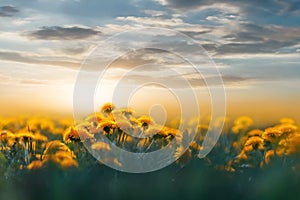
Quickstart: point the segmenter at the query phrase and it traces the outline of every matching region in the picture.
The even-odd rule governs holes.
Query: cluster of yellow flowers
[[[20,117],[16,118],[11,118],[1,119],[0,132],[0,150],[6,157],[10,165],[16,168],[21,169],[28,168],[33,169],[45,162],[50,160],[54,160],[58,161],[58,159],[62,160],[62,154],[59,154],[56,156],[49,157],[47,151],[50,149],[49,144],[54,143],[55,139],[61,139],[63,131],[72,124],[72,120],[59,120],[55,121],[48,118],[28,117]],[[66,167],[65,163],[61,163],[61,167]]]
[[[247,129],[243,129],[244,131],[240,136],[240,141],[233,142],[233,148],[240,151],[238,155],[227,163],[226,169],[230,171],[234,171],[240,168],[254,168],[258,167],[261,168],[265,167],[273,162],[278,162],[283,165],[288,163],[289,159],[291,162],[289,163],[296,163],[297,158],[300,154],[300,132],[298,127],[292,119],[286,118],[282,118],[279,124],[273,126],[262,130],[258,129],[254,129],[249,131]]]
[[[74,153],[69,149],[69,147],[60,141],[56,140],[53,140],[55,141],[48,142],[45,149],[43,154],[40,160],[35,160],[30,163],[27,167],[29,169],[36,169],[41,168],[50,164],[53,164],[60,167],[64,169],[75,167],[78,167],[78,162],[76,161],[76,157]]]
[[[143,116],[135,117],[135,111],[129,108],[117,109],[112,103],[107,103],[101,107],[99,112],[93,113],[86,117],[82,122],[68,128],[63,135],[63,141],[67,144],[74,144],[83,143],[89,146],[92,151],[102,151],[107,152],[111,151],[111,144],[115,145],[123,149],[133,152],[150,152],[162,148],[168,144],[174,139],[179,143],[181,139],[181,132],[175,129],[157,124],[150,116]],[[111,158],[107,157],[105,162],[112,162],[122,167],[122,163],[116,158]],[[74,149],[75,153],[79,153],[76,149]],[[109,141],[105,140],[106,137]]]
[[[292,167],[300,167],[300,131],[294,120],[287,118],[282,118],[279,123],[271,127],[259,129],[255,125],[253,119],[247,116],[240,117],[231,122],[228,117],[220,117],[211,123],[210,117],[192,119],[189,124],[197,124],[197,130],[178,131],[178,119],[170,123],[173,128],[157,124],[150,116],[136,116],[135,111],[129,108],[118,109],[112,103],[107,103],[100,108],[99,112],[92,113],[75,126],[72,120],[51,120],[47,118],[12,118],[0,119],[0,151],[5,157],[10,165],[18,169],[36,169],[54,165],[62,169],[77,167],[83,163],[82,159],[89,156],[83,144],[88,145],[92,151],[111,152],[112,144],[131,152],[141,152],[146,153],[174,145],[176,149],[173,156],[180,167],[184,167],[192,158],[196,158],[203,148],[202,144],[206,137],[208,131],[223,127],[222,134],[214,148],[205,159],[209,165],[231,172],[252,168],[264,168],[276,163]],[[196,135],[188,148],[183,148],[184,139],[192,135]],[[110,162],[122,166],[121,162],[115,158],[105,158]]]

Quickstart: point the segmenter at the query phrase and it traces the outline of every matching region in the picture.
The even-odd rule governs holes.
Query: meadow
[[[209,116],[201,117],[196,129],[183,132],[178,130],[179,122],[174,120],[166,126],[159,125],[149,116],[137,116],[134,110],[127,108],[117,108],[109,102],[100,108],[99,112],[93,113],[75,125],[73,119],[62,119],[56,120],[44,117],[24,117],[0,118],[0,169],[1,173],[0,186],[0,199],[117,199],[121,198],[126,199],[138,198],[147,199],[163,199],[167,198],[180,199],[207,199],[214,198],[237,199],[300,199],[300,193],[300,131],[296,121],[289,118],[282,118],[272,125],[267,127],[257,126],[249,116],[243,116],[233,119],[222,116],[211,122]],[[111,146],[101,137],[106,137],[114,145],[131,152],[152,152],[165,147],[175,140],[176,150],[173,156],[176,160],[173,164],[157,171],[143,174],[135,174],[120,172],[108,167],[92,156],[84,145],[89,144],[91,151],[104,153],[111,151]],[[203,148],[202,144],[205,138],[207,131],[216,129],[224,124],[222,134],[211,152],[204,158],[200,159],[198,155]],[[187,149],[182,146],[184,135],[194,131],[195,136]],[[105,163],[111,163],[116,166],[122,167],[122,161],[115,157],[104,157]],[[116,121],[114,116],[118,116],[120,120]],[[132,133],[130,136],[127,131]]]

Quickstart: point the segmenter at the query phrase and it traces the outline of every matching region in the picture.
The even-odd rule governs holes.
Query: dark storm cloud
[[[0,60],[7,61],[17,62],[21,63],[34,64],[48,65],[59,66],[77,69],[78,68],[80,67],[80,63],[73,62],[60,60],[50,60],[46,58],[39,58],[39,59],[32,57],[27,56],[17,52],[8,52],[0,51]]]
[[[28,33],[27,36],[31,38],[45,40],[68,40],[85,39],[100,34],[100,31],[92,29],[93,28],[84,28],[75,26],[71,27],[64,27],[54,26],[50,27],[47,26],[43,27],[39,30],[33,31]]]
[[[13,6],[7,5],[9,6],[1,6],[0,9],[0,17],[9,17],[14,16],[17,12],[18,14],[19,10]]]

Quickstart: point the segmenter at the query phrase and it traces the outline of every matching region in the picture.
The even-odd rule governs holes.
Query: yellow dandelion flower
[[[134,113],[135,115],[135,111],[131,108],[122,108],[120,109],[116,109],[112,111],[114,112],[112,112],[115,117],[115,115],[119,116],[122,116],[126,118],[130,118]]]
[[[80,137],[78,133],[78,132],[75,127],[71,126],[73,127],[70,127],[64,132],[63,139],[65,142],[76,141],[80,141]]]
[[[64,169],[72,168],[74,167],[78,167],[78,163],[69,153],[61,151],[59,151],[52,155],[45,161],[52,162],[54,162],[56,164],[60,167]]]
[[[198,127],[198,132],[202,132],[201,133],[203,132],[205,133],[209,130],[209,126],[205,124],[200,124]]]
[[[47,142],[48,140],[49,139],[45,136],[39,133],[35,135],[35,140],[38,141]]]
[[[105,117],[100,113],[96,113],[98,112],[94,113],[88,116],[85,120],[86,121],[90,123],[98,123],[105,119]]]
[[[281,118],[280,121],[281,124],[295,124],[295,121],[293,119],[289,118]]]
[[[274,150],[268,150],[265,155],[265,163],[268,164],[270,163],[272,157],[274,157]]]
[[[229,172],[235,172],[236,170],[232,167],[233,161],[232,160],[228,162],[225,167],[225,170]]]
[[[34,160],[36,161],[32,161],[27,167],[28,170],[32,170],[39,169],[43,167],[43,162],[38,160]]]
[[[239,142],[235,141],[232,143],[232,147],[236,149],[237,148],[239,147]]]
[[[107,143],[100,141],[101,142],[97,142],[93,144],[92,144],[91,148],[94,150],[101,150],[110,151],[111,149],[110,145]]]
[[[250,137],[245,143],[245,146],[252,145],[252,146],[258,144],[262,144],[263,143],[263,139],[261,137],[257,136],[252,136],[254,137]]]
[[[190,144],[190,147],[192,150],[199,151],[201,150],[201,146],[197,143],[195,141],[191,141],[193,142]]]
[[[177,147],[175,152],[174,155],[174,156],[176,160],[180,158],[180,157],[184,152],[185,150],[183,146],[182,145],[178,147]]]
[[[154,135],[158,134],[163,128],[163,126],[158,125],[154,124],[156,125],[150,125],[144,132],[144,137],[152,137]]]
[[[254,149],[252,145],[248,145],[243,147],[243,152],[248,153],[254,150]]]
[[[293,155],[300,154],[300,134],[296,134],[292,136],[287,139],[286,150],[286,154],[289,155]]]
[[[101,107],[100,111],[101,109],[101,112],[106,113],[111,113],[115,108],[115,106],[111,103],[106,103]]]
[[[262,136],[263,139],[269,142],[274,143],[278,137],[282,134],[282,132],[276,128],[272,127],[271,128],[267,128],[264,132]]]
[[[117,127],[117,123],[115,121],[109,120],[105,120],[107,121],[101,121],[103,122],[99,123],[97,127],[102,128],[103,129],[107,127],[110,128],[116,128]]]
[[[54,140],[49,142],[46,144],[46,146],[43,156],[45,155],[49,155],[54,154],[59,151],[62,151],[67,152],[71,154],[72,153],[68,146],[61,142],[61,141],[58,140]]]
[[[275,128],[282,132],[282,134],[288,134],[296,132],[298,129],[299,128],[295,125],[291,124],[283,124],[273,127]]]
[[[233,130],[231,131],[235,134],[241,133],[239,132],[242,131],[245,127],[243,125],[237,124],[238,125],[234,125],[231,130]]]
[[[18,138],[29,139],[33,139],[36,137],[31,133],[18,133],[15,135],[17,139]]]
[[[0,141],[4,142],[8,142],[8,140],[16,138],[15,137],[15,135],[9,131],[5,130],[3,130],[0,135]]]
[[[235,119],[234,124],[236,125],[240,125],[244,127],[248,127],[252,125],[253,123],[253,122],[252,118],[251,118],[247,116],[240,116],[242,117],[237,117],[239,118]]]
[[[37,154],[35,155],[36,159],[41,160],[42,158],[41,154]]]
[[[167,127],[163,127],[158,134],[162,135],[163,137],[164,135],[167,136],[169,135],[176,136],[181,134],[179,130]]]
[[[89,132],[88,130],[84,129],[80,128],[82,129],[78,129],[78,133],[82,142],[83,141],[89,140],[94,138],[94,135],[90,133]]]
[[[154,120],[149,116],[142,116],[137,119],[137,123],[143,127],[150,126],[148,125],[154,124]]]
[[[125,141],[126,143],[130,143],[133,142],[133,138],[129,135],[125,137]]]
[[[253,129],[255,130],[252,130],[248,132],[248,136],[252,137],[253,136],[262,136],[263,132],[264,131],[257,129]]]
[[[117,125],[120,129],[125,131],[131,129],[132,128],[132,124],[127,120],[123,119],[119,120],[118,119],[116,123]]]
[[[240,160],[247,160],[248,158],[248,156],[244,153],[243,152],[236,157]]]
[[[280,147],[277,147],[276,151],[276,155],[280,156],[284,156],[285,155],[285,151],[286,151],[284,147],[282,146],[278,146]]]

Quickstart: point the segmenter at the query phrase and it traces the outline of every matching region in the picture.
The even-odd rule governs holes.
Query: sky
[[[134,106],[147,109],[156,103],[166,105],[166,110],[172,110],[178,102],[193,105],[190,100],[193,96],[187,91],[194,92],[202,113],[210,113],[212,106],[208,105],[215,96],[210,93],[210,88],[216,92],[221,88],[225,89],[227,114],[231,116],[240,115],[249,115],[257,119],[266,121],[286,117],[299,118],[300,104],[300,0],[254,0],[250,1],[189,0],[57,0],[9,0],[0,0],[0,115],[10,115],[44,113],[70,116],[74,110],[74,93],[79,74],[84,74],[86,88],[90,87],[92,77],[97,78],[100,83],[92,95],[83,93],[79,95],[81,99],[92,98],[96,107],[114,97],[117,104]],[[131,98],[126,97],[128,91],[132,91]],[[156,84],[142,85],[148,82],[164,84]],[[110,62],[109,70],[104,67]]]

